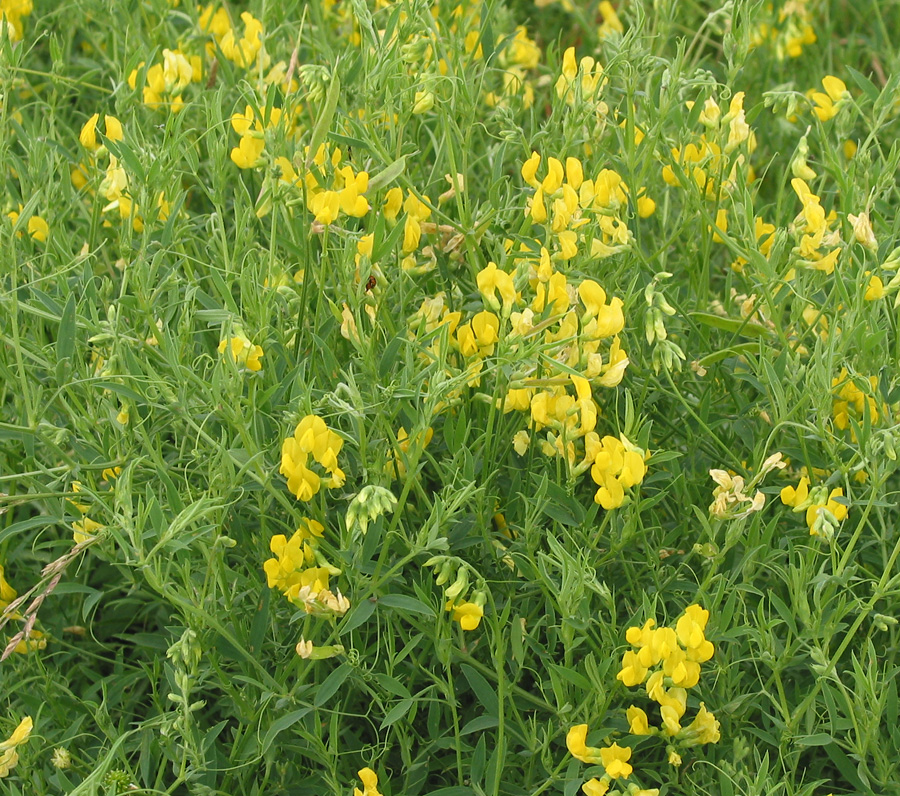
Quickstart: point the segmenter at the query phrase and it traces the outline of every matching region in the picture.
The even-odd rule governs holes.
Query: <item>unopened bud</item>
[[[450,600],[454,600],[462,594],[468,586],[468,574],[467,569],[463,566],[461,566],[458,571],[456,580],[445,592],[445,596]]]

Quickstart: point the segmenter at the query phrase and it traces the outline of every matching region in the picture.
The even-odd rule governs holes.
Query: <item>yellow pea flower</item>
[[[828,121],[837,115],[841,102],[846,95],[849,97],[845,83],[835,76],[828,75],[821,81],[826,93],[811,91],[810,98],[814,104],[813,112],[822,123]]]
[[[264,354],[262,346],[252,344],[249,339],[240,334],[227,340],[220,341],[217,353],[224,354],[227,350],[236,364],[243,365],[250,371],[257,372],[263,368],[260,359]]]
[[[363,791],[358,788],[354,788],[354,796],[381,796],[377,788],[378,782],[378,778],[375,772],[370,768],[366,767],[358,771],[357,775],[363,784]]]
[[[630,747],[620,747],[615,742],[613,745],[599,750],[602,763],[606,770],[607,775],[612,778],[626,778],[630,776],[633,769],[631,765],[627,762],[631,757],[632,751]]]
[[[601,763],[601,750],[597,748],[586,746],[586,740],[588,729],[588,724],[582,724],[571,727],[567,732],[566,741],[567,748],[571,755],[581,762],[591,765]]]

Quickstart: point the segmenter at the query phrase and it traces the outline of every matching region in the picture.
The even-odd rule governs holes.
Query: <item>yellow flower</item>
[[[863,212],[858,215],[848,214],[848,219],[852,225],[855,240],[873,253],[877,251],[878,246],[868,213]]]
[[[309,501],[320,490],[321,478],[307,466],[310,456],[329,472],[330,478],[326,483],[331,488],[341,486],[344,482],[345,476],[338,466],[337,458],[344,440],[333,431],[329,430],[322,419],[313,415],[304,417],[297,426],[293,435],[283,440],[280,473],[287,478],[289,491],[300,500]]]
[[[214,4],[211,3],[202,8],[198,22],[201,31],[210,33],[219,41],[231,28],[227,12],[224,8],[219,8],[213,13]]]
[[[24,30],[22,22],[22,17],[29,15],[33,8],[32,0],[2,0],[0,3],[0,24],[2,24],[11,42],[15,42],[21,40]]]
[[[527,431],[521,430],[515,434],[513,438],[513,447],[518,456],[524,456],[530,445],[530,437]]]
[[[86,516],[80,520],[72,523],[73,533],[73,538],[76,544],[79,544],[95,537],[97,532],[106,526],[93,520]]]
[[[802,476],[796,489],[791,486],[787,486],[782,489],[780,494],[783,504],[791,506],[795,509],[800,508],[807,501],[809,493],[809,480],[807,476]]]
[[[599,750],[602,763],[606,770],[607,775],[612,778],[626,778],[630,776],[633,769],[631,765],[627,762],[631,757],[632,751],[630,747],[620,747],[615,742],[613,745]]]
[[[605,796],[609,789],[609,783],[607,779],[601,779],[593,778],[582,785],[582,789],[587,796]]]
[[[591,452],[593,456],[591,475],[594,481],[599,487],[594,500],[607,510],[619,507],[624,503],[625,495],[624,490],[642,482],[643,478],[646,473],[645,454],[630,444],[624,444],[622,440],[606,435],[598,443]]]
[[[387,221],[391,224],[395,223],[398,215],[403,205],[402,189],[396,187],[389,190],[386,195],[382,209],[382,213]]]
[[[252,344],[244,335],[239,335],[227,340],[220,341],[218,352],[223,355],[227,350],[236,364],[245,366],[249,371],[258,372],[263,368],[259,358],[265,355],[261,346]]]
[[[641,662],[637,653],[632,650],[624,652],[621,669],[617,675],[617,679],[623,682],[626,687],[632,687],[642,684],[648,673],[648,669]]]
[[[477,357],[482,358],[493,354],[495,345],[498,340],[500,322],[498,317],[489,311],[482,311],[474,316],[470,322],[458,328],[457,335],[460,351],[465,357]]]
[[[843,488],[838,487],[832,490],[829,495],[828,501],[824,504],[818,503],[814,503],[808,507],[806,514],[806,521],[811,535],[819,535],[817,528],[817,520],[821,519],[830,525],[829,513],[838,523],[845,519],[848,513],[848,507],[843,503],[837,502],[834,498],[839,497],[843,497]]]
[[[488,265],[477,274],[476,279],[478,290],[493,309],[500,310],[500,302],[498,302],[495,294],[499,290],[504,314],[508,314],[516,300],[516,291],[511,275],[499,269],[492,260]]]
[[[694,604],[687,607],[685,611],[676,624],[676,633],[679,642],[686,650],[690,661],[701,663],[708,661],[714,653],[714,645],[705,638],[704,632],[709,616],[709,611],[704,609],[699,604]]]
[[[417,115],[426,113],[434,107],[435,101],[434,93],[430,91],[420,90],[415,92],[413,109],[412,113]]]
[[[277,558],[268,559],[263,565],[269,588],[278,588],[284,592],[300,582],[300,573],[307,566],[316,562],[315,549],[324,532],[324,526],[312,519],[305,519],[289,540],[282,534],[274,535],[270,541],[270,549]]]
[[[711,743],[717,743],[720,739],[719,723],[711,711],[706,710],[705,703],[701,703],[698,713],[693,722],[679,733],[679,741],[686,746],[690,746]]]
[[[33,720],[26,716],[22,720],[9,738],[5,741],[0,743],[0,750],[3,750],[20,745],[27,740],[33,728]]]
[[[588,727],[587,723],[571,727],[568,732],[566,738],[567,749],[573,757],[586,764],[599,764],[601,761],[601,750],[594,747],[587,747],[586,742]]]
[[[541,161],[541,157],[539,153],[533,151],[530,157],[522,166],[521,173],[524,181],[529,185],[537,189],[540,185],[539,181],[535,177]]]
[[[589,102],[604,87],[603,67],[590,56],[583,57],[579,63],[576,62],[575,51],[574,47],[570,47],[564,53],[561,73],[555,85],[555,89],[558,97],[565,100],[570,105],[574,103],[576,98],[576,89],[580,86],[582,99]],[[606,112],[606,105],[601,103],[598,111]],[[580,84],[575,82],[580,71],[581,75]]]
[[[33,728],[33,722],[30,716],[25,716],[9,738],[0,743],[0,778],[6,777],[18,761],[17,747],[26,742]]]
[[[27,228],[31,238],[40,242],[45,242],[49,234],[49,224],[41,217],[36,215],[29,218]]]
[[[461,628],[466,631],[471,631],[477,629],[484,614],[483,605],[479,605],[476,597],[476,602],[470,602],[466,601],[454,604],[451,599],[447,604],[447,610],[452,612],[452,620],[459,622]]]
[[[826,93],[811,91],[810,98],[814,104],[813,111],[821,122],[825,122],[837,115],[841,102],[845,95],[848,95],[846,85],[839,78],[830,75],[821,80]]]
[[[358,778],[362,781],[364,789],[354,788],[354,796],[381,796],[377,788],[378,778],[375,772],[370,768],[366,767],[358,771]]]
[[[624,27],[613,6],[609,0],[602,0],[599,5],[598,9],[603,19],[603,23],[598,27],[598,37],[603,38],[610,35],[615,32],[620,34],[624,32]]]
[[[638,707],[631,705],[626,712],[626,718],[628,719],[630,732],[635,735],[648,735],[652,733],[649,727],[648,717],[645,711]]]
[[[230,155],[231,159],[239,168],[246,169],[253,168],[260,163],[265,144],[264,138],[251,135],[241,136],[238,147],[232,148]]]
[[[220,40],[219,44],[223,54],[241,68],[249,67],[256,59],[262,45],[262,39],[263,27],[261,22],[255,18],[248,12],[243,12],[240,17],[244,24],[244,35],[236,40],[234,30],[229,27]]]
[[[874,301],[884,297],[886,291],[882,280],[877,275],[871,275],[871,272],[866,272],[866,276],[870,276],[864,295],[864,300],[869,301]]]

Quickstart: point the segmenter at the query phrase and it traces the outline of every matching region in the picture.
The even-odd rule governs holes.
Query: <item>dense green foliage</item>
[[[0,774],[9,794],[323,794],[376,796],[598,796],[605,786],[631,796],[900,793],[898,705],[900,340],[895,299],[899,296],[900,4],[874,1],[604,3],[449,0],[254,1],[197,8],[174,0],[0,1],[0,478],[0,636],[9,653],[0,666]]]

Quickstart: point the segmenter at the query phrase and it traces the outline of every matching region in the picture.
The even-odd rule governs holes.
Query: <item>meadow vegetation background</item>
[[[7,794],[323,794],[367,796],[900,794],[898,703],[898,382],[900,2],[883,0],[579,2],[572,0],[258,0],[197,6],[176,0],[0,0],[0,651],[0,776]]]

